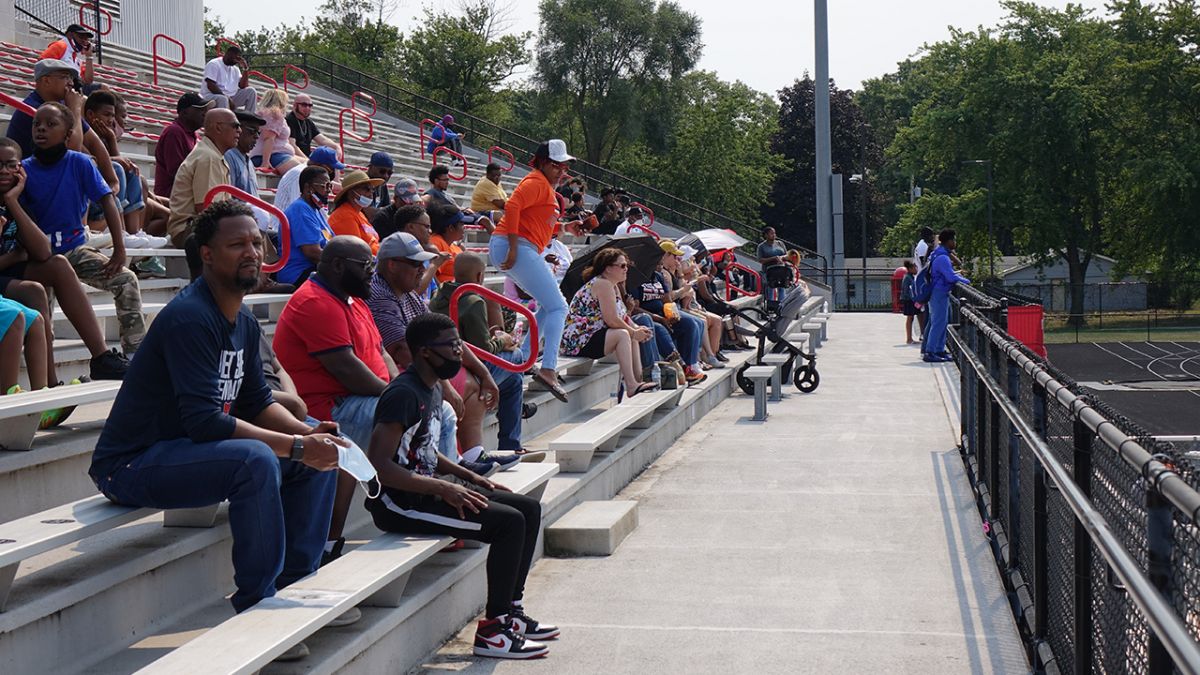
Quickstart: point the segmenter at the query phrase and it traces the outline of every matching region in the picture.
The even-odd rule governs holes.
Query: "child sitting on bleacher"
[[[33,127],[34,154],[21,162],[28,178],[20,203],[40,229],[49,236],[52,252],[65,256],[82,283],[109,291],[113,294],[123,349],[128,356],[136,351],[145,334],[145,320],[142,313],[140,289],[136,275],[125,266],[126,259],[122,217],[111,187],[105,182],[92,159],[87,155],[67,149],[67,141],[76,122],[74,114],[62,104],[49,101],[37,109]],[[90,201],[100,202],[112,237],[112,256],[106,256],[87,244],[87,232],[82,220]]]
[[[382,494],[365,502],[378,528],[390,532],[447,536],[490,543],[487,562],[488,594],[484,619],[479,622],[474,641],[475,655],[515,659],[538,658],[548,653],[548,647],[537,641],[559,637],[558,627],[539,623],[524,612],[522,597],[541,526],[541,505],[536,499],[513,493],[438,453],[442,407],[441,381],[453,378],[461,368],[464,347],[452,320],[443,314],[425,313],[409,322],[405,337],[413,364],[390,383],[378,400],[368,454],[382,484]],[[435,475],[448,475],[456,481],[438,479]]]

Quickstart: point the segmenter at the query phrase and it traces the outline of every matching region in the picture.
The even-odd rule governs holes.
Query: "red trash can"
[[[902,313],[902,305],[900,299],[902,281],[907,271],[902,265],[894,271],[891,279],[892,293],[892,313]]]

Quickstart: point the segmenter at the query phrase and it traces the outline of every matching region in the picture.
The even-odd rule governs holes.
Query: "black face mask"
[[[58,162],[64,157],[68,150],[66,142],[60,144],[44,148],[34,147],[33,154],[34,158],[41,164],[46,165],[52,165]]]
[[[342,273],[340,280],[340,284],[347,294],[353,297],[365,300],[370,297],[370,286],[369,277],[365,278],[356,275],[359,273],[346,268]]]
[[[432,365],[435,375],[442,380],[448,380],[457,375],[462,366],[462,361],[447,359],[439,354],[436,354],[441,363],[437,365]]]

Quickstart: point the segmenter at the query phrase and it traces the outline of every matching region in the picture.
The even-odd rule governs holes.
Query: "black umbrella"
[[[569,301],[584,283],[582,277],[584,269],[589,266],[597,252],[606,248],[619,248],[624,252],[630,263],[626,284],[628,290],[649,280],[664,253],[655,239],[647,235],[593,236],[593,243],[575,257],[565,276],[560,288],[565,298]]]

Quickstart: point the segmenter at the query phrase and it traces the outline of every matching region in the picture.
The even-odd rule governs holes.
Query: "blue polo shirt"
[[[23,112],[14,109],[6,135],[20,145],[23,157],[31,156],[34,148],[32,140],[32,118]],[[35,89],[23,100],[36,110],[45,102]],[[91,129],[86,120],[81,120],[82,127],[84,134]]]
[[[112,192],[89,155],[69,150],[56,164],[45,166],[32,157],[22,160],[27,177],[26,187],[20,197],[20,203],[39,228],[48,235],[54,254],[68,252],[88,242],[83,219],[90,202],[99,202]]]
[[[160,441],[187,438],[197,443],[225,440],[233,436],[237,419],[252,420],[274,401],[263,374],[260,352],[260,324],[243,304],[233,324],[221,313],[204,278],[199,279],[184,289],[157,315],[131,364],[96,445],[89,474],[98,479],[110,474],[116,467]]]
[[[328,224],[324,210],[318,209],[301,198],[294,201],[284,212],[290,226],[290,243],[288,259],[285,265],[277,274],[277,279],[283,283],[293,283],[307,270],[315,266],[308,260],[300,250],[301,246],[316,244],[322,248],[334,235]]]

